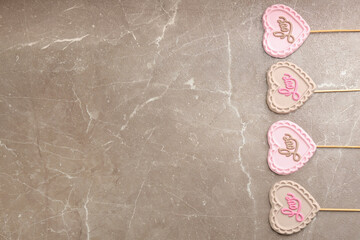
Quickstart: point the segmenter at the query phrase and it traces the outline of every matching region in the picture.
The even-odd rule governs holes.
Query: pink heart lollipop
[[[316,145],[310,136],[298,125],[290,121],[283,120],[273,123],[268,131],[268,145],[269,143],[268,162],[269,168],[274,172],[280,175],[287,175],[296,171],[305,165],[313,155],[317,148],[337,148],[360,149],[360,146],[350,146],[328,145]]]
[[[279,58],[284,58],[290,55],[298,49],[304,42],[310,33],[310,27],[306,22],[296,11],[289,7],[281,4],[277,4],[271,6],[267,8],[263,16],[263,25],[265,32],[264,31],[263,44],[264,50],[271,56]]]
[[[294,123],[289,121],[278,121],[273,124],[270,128],[268,132],[268,141],[270,148],[268,154],[268,164],[271,170],[276,173],[282,175],[286,175],[294,172],[303,167],[308,160],[312,157],[316,150],[316,146],[311,138],[301,127]]]
[[[319,33],[342,32],[360,32],[360,29],[346,29],[324,30],[314,30],[310,31],[310,27],[306,22],[296,11],[289,7],[281,4],[276,4],[267,8],[263,16],[263,25],[264,29],[263,46],[266,53],[273,57],[280,58],[284,58],[295,52],[304,42],[306,40],[310,33]]]

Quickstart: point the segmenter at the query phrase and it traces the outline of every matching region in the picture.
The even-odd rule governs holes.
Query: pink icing
[[[303,167],[306,162],[312,157],[316,149],[316,145],[311,138],[301,127],[294,123],[290,121],[278,121],[273,124],[270,128],[268,132],[268,141],[270,148],[269,147],[268,160],[269,168],[276,173],[282,175],[286,175],[294,172]],[[288,136],[290,135],[292,139],[296,140],[296,145],[294,142],[292,150],[286,144],[284,137]],[[289,154],[286,154],[285,148],[289,150]]]
[[[280,58],[284,58],[288,56],[297,50],[303,43],[310,34],[310,27],[300,15],[290,7],[280,4],[276,4],[267,8],[263,16],[263,26],[265,31],[263,41],[264,50],[271,56]],[[287,34],[282,35],[280,32],[285,29],[290,29],[290,25],[287,23],[291,23],[291,35]],[[287,24],[286,26],[283,24]]]
[[[289,196],[285,197],[285,200],[286,198],[288,204],[288,208],[282,208],[281,211],[284,215],[288,215],[288,217],[291,217],[295,215],[295,217],[296,221],[301,222],[302,222],[304,218],[302,214],[300,213],[301,209],[301,201],[297,198],[291,193],[286,194]]]
[[[296,79],[294,78],[289,74],[283,74],[285,75],[281,78],[283,79],[285,84],[285,88],[281,88],[277,91],[281,94],[285,94],[283,95],[288,96],[292,95],[292,99],[295,101],[297,101],[300,99],[300,95],[297,91],[298,87],[298,83]]]

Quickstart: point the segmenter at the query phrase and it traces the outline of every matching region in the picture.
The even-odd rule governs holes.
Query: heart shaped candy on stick
[[[268,162],[269,168],[274,172],[280,175],[287,175],[296,171],[305,165],[313,155],[317,148],[349,148],[360,149],[360,146],[345,146],[323,145],[316,145],[310,136],[298,125],[290,121],[282,120],[284,121],[278,121],[271,125],[268,132],[268,145],[269,143]]]
[[[281,175],[286,175],[292,173],[296,171],[305,165],[313,155],[316,150],[316,145],[309,135],[304,131],[301,127],[294,123],[289,121],[279,121],[272,124],[268,132],[268,145],[269,143],[268,162],[269,168],[274,172]]]
[[[267,74],[268,91],[267,94],[267,103],[271,111],[281,114],[284,114],[292,112],[296,110],[302,106],[310,97],[314,93],[343,92],[356,92],[360,91],[360,89],[327,90],[316,90],[316,85],[309,75],[305,73],[302,69],[295,64],[288,62],[279,62],[272,65]]]
[[[263,40],[263,46],[266,53],[273,57],[280,58],[284,58],[290,55],[298,49],[302,45],[309,35],[311,33],[318,33],[341,32],[360,32],[360,29],[356,29],[322,30],[316,30],[310,31],[310,26],[306,22],[296,11],[289,7],[281,4],[277,4],[271,6],[267,8],[263,16],[263,26],[265,30]]]
[[[269,216],[269,221],[273,230],[281,234],[289,235],[298,232],[307,226],[316,216],[317,212],[322,211],[356,212],[360,212],[360,209],[349,209],[327,208],[321,208],[314,198],[306,189],[296,182],[288,180],[284,180],[274,184],[269,193],[271,208]]]
[[[300,185],[295,182],[291,181],[282,181],[274,184],[270,191],[269,196],[271,207],[269,218],[270,224],[273,230],[281,234],[285,234],[289,235],[298,232],[307,226],[316,215],[316,213],[320,210],[320,206],[312,196]]]

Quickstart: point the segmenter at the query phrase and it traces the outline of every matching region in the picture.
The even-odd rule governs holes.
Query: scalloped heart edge
[[[284,180],[274,184],[269,193],[269,198],[271,206],[271,208],[269,216],[269,221],[271,226],[273,230],[281,234],[288,235],[296,233],[300,231],[304,228],[315,218],[317,213],[320,209],[319,205],[313,196],[303,187],[299,184],[293,181],[289,180]],[[278,189],[282,186],[290,186],[288,185],[295,187],[298,191],[302,193],[305,198],[310,201],[313,208],[312,209],[309,216],[298,226],[289,230],[288,229],[284,229],[277,225],[276,221],[275,220],[275,215],[278,210],[281,209],[282,205],[281,204],[277,202],[275,194]]]
[[[310,77],[308,74],[295,64],[290,62],[284,61],[286,62],[278,62],[272,65],[268,71],[267,76],[268,91],[267,92],[267,105],[269,106],[270,110],[276,113],[281,114],[286,114],[294,111],[301,107],[311,96],[316,88],[316,84],[315,83]],[[277,107],[272,100],[272,96],[278,86],[278,84],[273,80],[272,76],[273,72],[277,67],[281,67],[282,66],[286,66],[290,68],[295,71],[307,81],[309,85],[309,88],[301,98],[300,100],[295,103],[292,107],[286,108]]]
[[[296,11],[289,7],[285,5],[281,4],[276,4],[271,6],[266,9],[262,19],[263,23],[264,32],[263,39],[263,46],[266,53],[271,56],[277,58],[285,58],[292,54],[293,53],[303,44],[310,34],[310,27],[307,23]],[[276,51],[270,48],[267,41],[268,38],[271,33],[271,28],[269,24],[266,20],[269,12],[276,9],[281,9],[290,12],[291,15],[300,21],[305,28],[304,31],[297,39],[288,49],[279,51]]]
[[[276,122],[272,124],[268,131],[268,139],[269,149],[268,156],[267,161],[268,159],[268,165],[271,170],[277,174],[282,175],[287,175],[292,173],[295,172],[301,168],[308,162],[315,152],[316,150],[316,145],[312,139],[309,134],[306,133],[306,131],[296,124],[290,121],[286,120],[282,120]],[[276,166],[272,156],[272,153],[278,149],[274,149],[275,143],[272,136],[277,127],[279,127],[280,126],[285,126],[295,128],[296,132],[299,134],[304,138],[306,142],[310,144],[310,148],[306,155],[302,157],[300,161],[294,167],[285,169],[279,168]]]

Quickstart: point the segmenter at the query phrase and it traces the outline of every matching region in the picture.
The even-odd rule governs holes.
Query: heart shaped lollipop
[[[287,180],[276,183],[271,189],[269,195],[271,207],[269,218],[270,224],[273,230],[279,233],[289,235],[298,232],[307,226],[316,215],[320,209],[319,205],[309,192],[305,190],[302,186],[295,182]]]
[[[288,56],[297,50],[304,42],[310,33],[310,27],[306,22],[296,11],[289,7],[281,4],[277,4],[271,6],[267,8],[263,16],[263,26],[265,31],[263,38],[263,46],[265,51],[271,56],[279,58],[284,58]]]
[[[317,148],[337,148],[356,149],[360,149],[360,146],[328,145],[316,145],[310,136],[298,125],[290,121],[282,120],[272,124],[268,131],[268,141],[269,147],[268,158],[267,158],[269,167],[272,171],[280,175],[286,175],[295,172],[305,165],[313,155]]]
[[[314,30],[310,31],[310,27],[306,22],[296,11],[289,7],[281,4],[276,4],[267,8],[263,16],[263,25],[264,29],[263,46],[266,53],[273,57],[280,58],[285,58],[293,53],[302,45],[309,35],[311,33],[322,33],[345,32],[360,32],[360,29],[345,29],[323,30]]]
[[[294,123],[290,121],[279,121],[272,124],[268,132],[268,144],[269,142],[268,162],[269,168],[274,172],[281,175],[286,175],[292,173],[296,171],[305,165],[313,155],[316,150],[316,146],[311,138],[301,127]]]
[[[271,110],[277,113],[283,114],[288,113],[294,111],[303,105],[310,97],[314,92],[316,85],[313,81],[301,68],[294,64],[289,62],[279,62],[273,65],[272,65],[267,74],[268,91],[267,94],[267,104]]]
[[[296,182],[288,180],[284,180],[274,184],[269,193],[269,198],[271,206],[269,217],[270,224],[273,230],[281,234],[289,235],[298,232],[307,226],[314,218],[319,211],[338,212],[360,212],[360,209],[327,208],[321,208],[314,198],[306,189]]]

